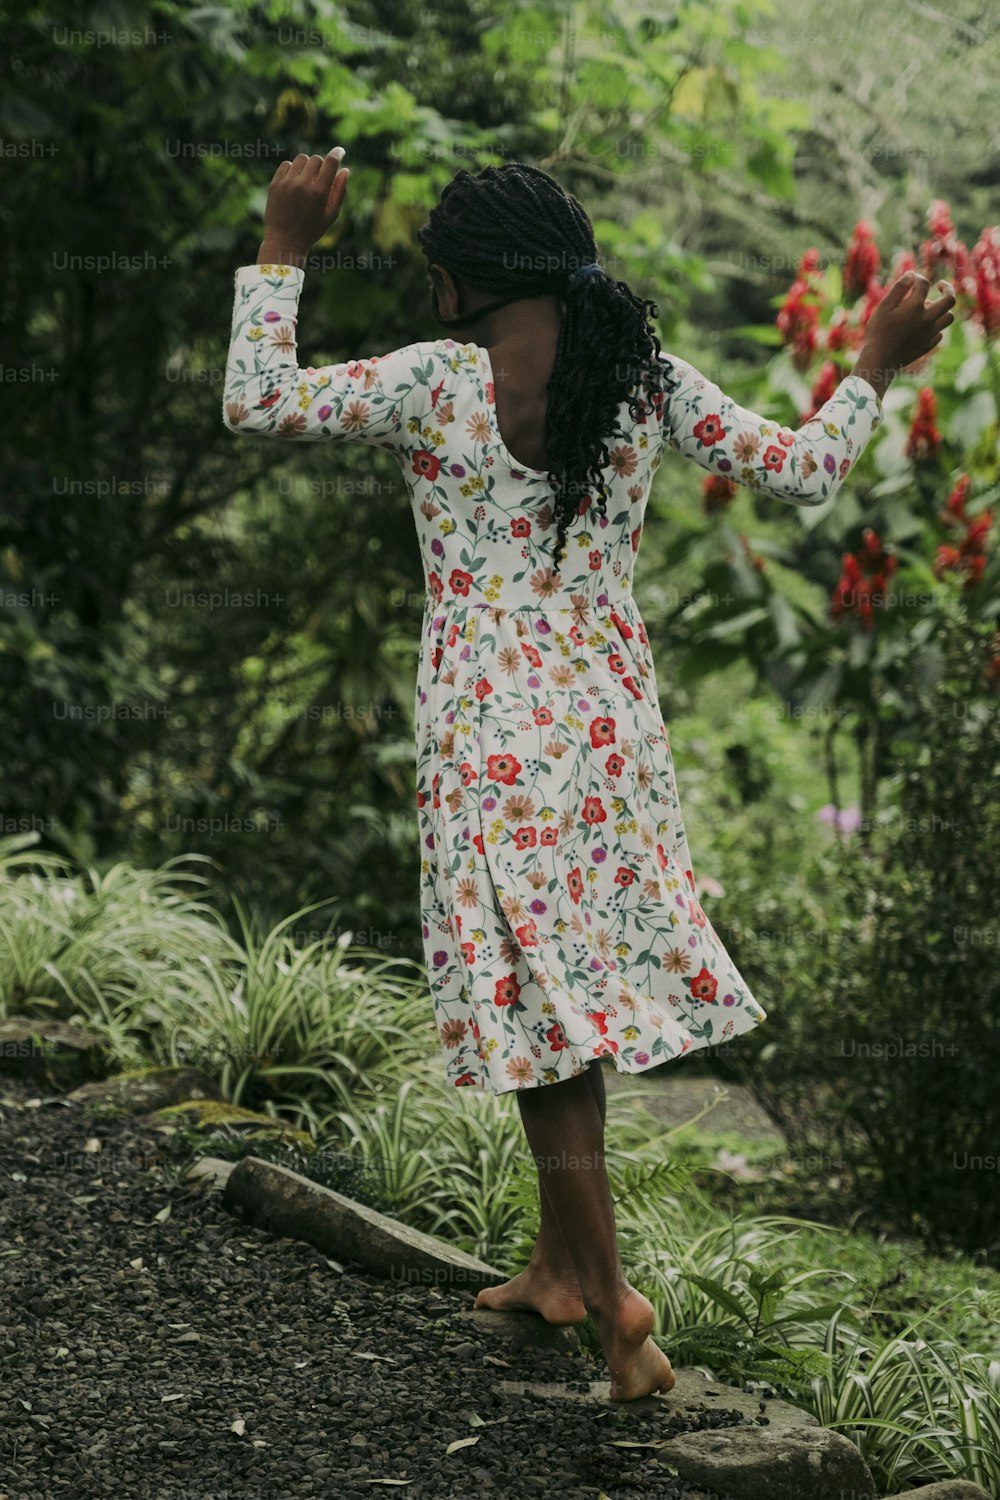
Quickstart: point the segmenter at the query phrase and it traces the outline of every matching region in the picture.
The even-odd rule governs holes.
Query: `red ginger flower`
[[[856,223],[846,255],[843,276],[843,291],[845,299],[855,299],[867,289],[873,277],[877,275],[880,262],[879,252],[874,240],[871,223],[863,219]]]
[[[871,527],[864,529],[862,545],[856,554],[849,552],[842,554],[843,571],[831,597],[831,612],[834,619],[839,622],[852,613],[858,615],[865,630],[870,630],[873,624],[874,608],[887,608],[886,585],[898,566],[896,557],[887,553],[883,543]]]
[[[1000,230],[995,225],[983,229],[971,256],[977,317],[987,338],[991,338],[1000,333]]]
[[[826,360],[810,393],[811,404],[808,410],[800,414],[800,425],[810,420],[832,396],[840,382],[841,374],[834,362]]]
[[[946,500],[944,509],[939,512],[939,519],[949,527],[964,527],[964,535],[957,546],[947,543],[938,544],[933,569],[935,575],[939,578],[946,572],[954,572],[964,575],[964,588],[972,587],[979,582],[985,570],[987,558],[987,540],[993,521],[993,510],[988,508],[971,520],[967,517],[965,507],[970,481],[969,474],[962,474]]]
[[[706,476],[702,483],[702,506],[705,514],[712,515],[725,510],[737,493],[737,483],[726,476],[710,474]]]
[[[804,252],[799,265],[797,275],[776,318],[776,325],[783,337],[784,344],[791,347],[793,365],[801,372],[808,368],[818,344],[819,304],[822,294],[815,282],[819,269],[819,251],[813,247]]]
[[[928,460],[936,454],[941,442],[941,435],[936,425],[936,396],[932,387],[921,387],[918,393],[918,406],[905,447],[906,456],[918,460]]]
[[[922,272],[932,283],[936,278],[945,277],[954,283],[956,292],[962,290],[972,294],[968,249],[958,238],[951,218],[949,205],[944,200],[934,199],[928,211],[929,236],[920,246],[920,264]]]

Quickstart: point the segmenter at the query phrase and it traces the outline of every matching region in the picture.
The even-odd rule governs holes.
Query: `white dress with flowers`
[[[651,482],[666,444],[708,470],[797,505],[821,504],[842,482],[882,418],[881,402],[869,382],[849,374],[817,414],[797,432],[740,407],[689,363],[665,353],[681,383],[675,393],[650,400],[638,422],[620,405],[620,436],[611,441],[607,515],[584,514],[570,527],[560,575],[550,569],[554,527],[548,478],[511,457],[496,426],[492,361],[487,348],[441,338],[334,365],[299,367],[295,317],[305,273],[293,267],[247,267],[238,270],[222,415],[231,431],[264,433],[292,441],[358,441],[393,452],[407,484],[427,588],[416,688],[416,792],[424,950],[445,1075],[452,1084],[504,1092],[564,1080],[606,1054],[621,1072],[634,1073],[747,1031],[766,1018],[699,903],[648,639],[631,584]]]

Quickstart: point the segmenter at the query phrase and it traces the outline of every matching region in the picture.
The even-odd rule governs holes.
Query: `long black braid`
[[[448,183],[417,236],[429,264],[439,264],[471,288],[498,293],[498,301],[441,324],[448,328],[471,322],[500,304],[549,293],[566,299],[554,366],[548,385],[545,433],[549,482],[555,492],[551,513],[557,527],[553,567],[558,572],[569,524],[596,499],[598,516],[605,516],[610,462],[609,440],[625,436],[618,425],[618,407],[627,397],[632,418],[637,420],[680,384],[647,318],[659,316],[655,302],[635,296],[626,283],[599,271],[568,282],[574,270],[598,260],[592,222],[579,202],[544,171],[517,161],[472,174],[463,169]]]

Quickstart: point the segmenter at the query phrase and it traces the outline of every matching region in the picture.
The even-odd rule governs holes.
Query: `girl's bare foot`
[[[582,1322],[587,1314],[579,1284],[573,1274],[561,1275],[529,1262],[526,1269],[501,1286],[481,1289],[476,1298],[475,1307],[499,1310],[529,1310],[537,1312],[548,1322],[558,1326]]]
[[[607,1361],[611,1380],[611,1400],[618,1402],[633,1400],[656,1391],[668,1392],[675,1383],[675,1376],[668,1358],[649,1336],[655,1321],[655,1311],[649,1300],[631,1286],[619,1289],[613,1302],[602,1310],[590,1310]]]

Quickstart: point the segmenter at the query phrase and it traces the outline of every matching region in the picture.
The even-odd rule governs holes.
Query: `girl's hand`
[[[336,147],[324,157],[300,154],[292,161],[286,160],[279,164],[270,183],[264,217],[264,236],[256,263],[303,264],[311,247],[336,220],[345,200],[349,169],[340,167],[345,148]]]
[[[956,294],[950,282],[941,281],[936,284],[943,294],[931,303],[925,301],[930,285],[928,278],[914,271],[908,271],[898,279],[874,309],[866,327],[866,344],[877,350],[883,364],[896,370],[906,367],[930,352],[943,339],[943,330],[954,321],[953,307],[956,301]]]

